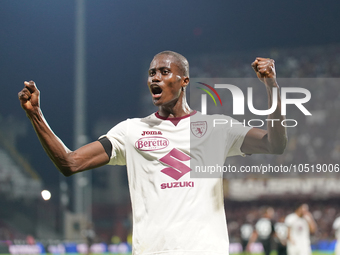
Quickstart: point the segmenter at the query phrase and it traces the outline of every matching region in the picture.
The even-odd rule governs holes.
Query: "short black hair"
[[[173,56],[176,60],[177,64],[179,68],[183,73],[184,76],[189,77],[189,64],[187,59],[182,55],[176,52],[168,50],[164,51],[163,51],[155,55],[154,58],[157,56],[162,55],[168,55]]]

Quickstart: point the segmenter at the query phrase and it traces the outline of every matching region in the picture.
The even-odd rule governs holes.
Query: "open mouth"
[[[161,96],[162,92],[162,88],[159,86],[154,84],[150,86],[151,92],[153,96],[153,98],[159,98]]]

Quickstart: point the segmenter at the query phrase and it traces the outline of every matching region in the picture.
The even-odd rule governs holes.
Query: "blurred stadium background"
[[[339,22],[337,1],[280,2],[226,1],[117,1],[85,1],[85,71],[86,97],[83,142],[95,140],[119,122],[129,117],[145,116],[155,111],[146,88],[147,68],[154,54],[167,49],[176,51],[189,58],[191,77],[226,77],[241,78],[254,77],[250,64],[258,55],[275,59],[278,78],[297,78],[322,79],[319,83],[312,82],[306,85],[312,96],[310,104],[313,119],[303,119],[296,128],[289,129],[289,145],[282,156],[257,156],[244,159],[232,158],[227,162],[236,165],[258,165],[264,162],[274,165],[295,163],[338,164],[340,156],[339,116],[340,38],[337,26]],[[41,92],[42,109],[53,130],[71,148],[76,147],[74,127],[75,76],[76,72],[75,36],[76,32],[76,1],[48,1],[36,0],[26,1],[2,0],[0,4],[0,57],[2,98],[0,102],[0,254],[72,253],[85,252],[86,237],[94,230],[92,253],[129,253],[131,238],[131,208],[125,168],[104,166],[78,178],[61,176],[44,153],[16,97],[25,80],[35,80]],[[273,206],[276,220],[292,212],[294,203],[301,201],[308,203],[318,226],[318,232],[311,237],[315,254],[333,253],[335,239],[332,224],[340,212],[340,182],[339,173],[326,174],[297,173],[292,175],[225,175],[225,206],[232,251],[236,255],[240,250],[240,226],[246,222],[254,223],[260,216],[259,209],[263,206]],[[51,198],[45,201],[40,194],[43,189],[51,192]],[[75,208],[77,197],[82,199],[81,210]],[[76,182],[82,193],[76,197]]]

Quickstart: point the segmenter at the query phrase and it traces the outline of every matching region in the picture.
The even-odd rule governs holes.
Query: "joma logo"
[[[149,135],[162,135],[162,132],[160,131],[142,131],[142,135],[141,133],[142,136]]]

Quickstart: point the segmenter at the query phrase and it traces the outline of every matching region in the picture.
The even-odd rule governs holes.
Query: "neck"
[[[174,103],[164,106],[159,106],[159,110],[158,112],[160,116],[168,118],[181,117],[185,116],[191,113],[192,110],[190,108],[186,100],[185,94],[182,90],[182,92],[177,101]]]

